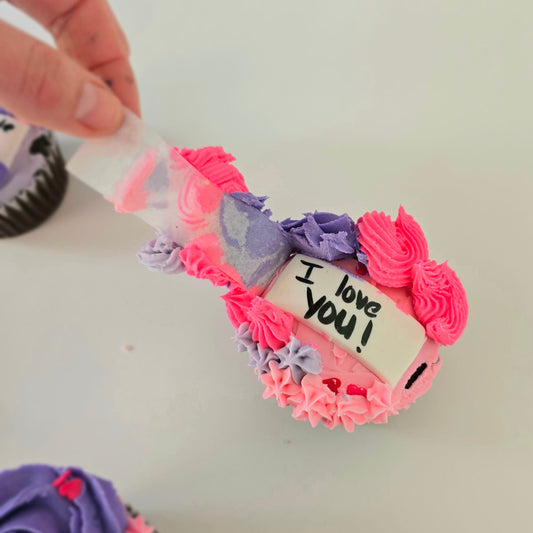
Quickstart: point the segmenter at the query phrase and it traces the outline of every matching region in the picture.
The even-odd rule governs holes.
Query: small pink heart
[[[70,480],[63,483],[58,487],[58,491],[59,495],[68,499],[72,501],[76,499],[81,493],[83,488],[83,483],[81,479],[77,478],[74,478]]]

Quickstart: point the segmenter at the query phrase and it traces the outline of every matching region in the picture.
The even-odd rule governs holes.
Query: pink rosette
[[[203,249],[197,244],[191,242],[184,247],[180,254],[180,258],[188,275],[201,279],[206,279],[216,286],[223,286],[228,284],[231,280],[223,271],[212,263]]]
[[[336,398],[334,415],[333,417],[332,424],[328,425],[325,421],[324,424],[331,429],[337,425],[341,425],[349,432],[353,432],[355,425],[362,425],[368,422],[369,403],[364,396],[348,396],[340,393]]]
[[[291,368],[279,369],[278,364],[272,361],[269,364],[270,372],[259,376],[265,388],[263,395],[264,399],[275,397],[280,407],[284,408],[288,403],[288,399],[298,393],[301,388],[293,381],[290,369]]]
[[[201,173],[213,183],[225,192],[229,194],[235,192],[250,192],[246,186],[242,175],[237,168],[231,164],[235,159],[234,155],[224,152],[223,147],[205,147],[197,149],[192,149],[184,148],[175,150]]]
[[[284,312],[269,302],[258,296],[255,296],[252,301],[247,315],[247,319],[250,324],[250,328],[253,340],[259,343],[260,348],[270,348],[273,350],[277,350],[287,344],[290,338],[294,317],[288,313]]]
[[[453,344],[460,336],[466,325],[468,314],[468,306],[466,293],[460,281],[454,271],[445,263],[439,265],[434,261],[419,261],[413,268],[412,277],[412,296],[414,310],[419,321],[425,325],[427,335],[441,344],[446,345]]]
[[[225,294],[220,297],[225,301],[227,314],[229,319],[234,327],[238,329],[241,324],[248,321],[248,313],[254,296],[248,291],[238,286],[232,286],[230,290]]]
[[[324,385],[320,376],[308,374],[303,378],[301,385],[301,389],[299,393],[290,397],[287,402],[294,407],[292,415],[296,420],[309,420],[312,427],[316,427],[321,420],[327,425],[331,423],[333,419],[335,408],[335,394]]]
[[[422,230],[412,217],[400,206],[397,219],[394,223],[389,216],[375,211],[364,215],[359,219],[357,227],[359,234],[358,239],[361,249],[368,258],[368,270],[371,278],[379,284],[390,287],[401,287],[408,286],[411,281],[411,271],[416,261],[428,259],[428,247]]]

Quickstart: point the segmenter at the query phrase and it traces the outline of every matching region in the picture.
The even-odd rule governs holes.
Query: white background
[[[162,532],[389,531],[416,533],[528,531],[530,527],[532,459],[532,316],[531,247],[533,46],[531,1],[358,1],[164,1],[118,0],[111,2],[129,37],[146,121],[171,142],[180,146],[222,145],[234,154],[252,192],[271,195],[270,206],[279,219],[317,208],[354,216],[375,209],[395,214],[400,201],[424,228],[434,260],[448,259],[463,281],[470,299],[470,322],[459,343],[440,352],[444,363],[430,393],[386,425],[360,427],[352,434],[296,422],[272,400],[266,401],[244,355],[237,354],[218,288],[185,276],[167,277],[149,272],[136,262],[135,253],[151,236],[151,229],[132,216],[115,214],[109,203],[74,179],[63,205],[51,221],[26,237],[0,242],[0,465],[4,468],[31,461],[78,465],[113,480],[123,498],[140,508]],[[2,2],[0,15],[39,35],[45,34]],[[72,153],[73,140],[61,137],[65,153]]]

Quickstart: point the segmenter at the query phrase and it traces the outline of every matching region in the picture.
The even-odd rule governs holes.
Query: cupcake
[[[76,467],[60,468],[44,465],[25,465],[16,469],[0,472],[0,533],[154,533],[154,529],[147,525],[143,517],[122,503],[110,482],[89,474]]]
[[[342,426],[348,431],[368,422],[382,423],[402,409],[406,409],[429,389],[441,365],[440,348],[457,342],[467,322],[468,306],[464,288],[449,264],[431,261],[428,244],[420,226],[401,206],[396,219],[374,210],[357,218],[318,211],[306,213],[303,218],[275,222],[265,204],[266,197],[258,197],[249,192],[230,155],[217,146],[193,150],[172,148],[133,117],[127,117],[126,125],[106,141],[88,141],[71,162],[73,173],[99,190],[121,212],[134,213],[153,226],[158,236],[143,248],[138,257],[150,270],[171,274],[183,272],[229,290],[224,296],[229,320],[235,328],[239,351],[248,353],[248,361],[265,388],[263,398],[275,398],[280,407],[292,407],[292,417],[331,428]]]
[[[60,150],[52,133],[43,128],[31,126],[15,118],[4,110],[0,109],[0,238],[17,236],[35,228],[45,221],[61,203],[65,193],[68,176]]]

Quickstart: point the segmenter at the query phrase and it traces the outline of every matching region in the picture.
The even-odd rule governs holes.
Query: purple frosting
[[[306,374],[319,374],[322,370],[321,356],[316,350],[309,345],[302,345],[300,341],[295,337],[291,337],[289,343],[274,352],[279,360],[279,368],[288,368],[289,366],[293,380],[300,385],[303,378]]]
[[[299,220],[287,219],[280,223],[283,229],[288,233],[294,248],[300,252],[321,259],[331,261],[351,256],[355,251],[356,242],[355,223],[347,214],[339,215],[331,213],[314,211],[316,213],[305,213],[305,218]]]
[[[243,202],[258,210],[268,217],[272,216],[272,211],[265,208],[265,203],[267,199],[268,201],[269,196],[261,196],[259,197],[250,192],[235,192],[230,195],[238,200]]]
[[[169,240],[164,234],[160,234],[154,239],[147,243],[137,255],[139,261],[152,271],[168,274],[177,274],[183,272],[185,269],[179,255],[182,248],[176,243]]]
[[[78,468],[59,468],[43,465],[28,465],[12,470],[7,470],[0,473],[0,533],[125,533],[127,526],[127,516],[125,508],[119,499],[111,483],[86,473]],[[69,496],[60,496],[61,485],[75,482],[79,485],[81,480],[81,491],[77,491]],[[68,471],[69,473],[58,486],[57,480]]]
[[[255,348],[256,344],[252,337],[252,333],[249,327],[249,323],[245,322],[240,325],[236,332],[235,339],[237,343],[237,350],[240,352],[245,352]]]
[[[251,331],[249,328],[249,323],[246,322],[240,325],[236,333],[235,339],[238,344],[238,351],[242,352],[249,351],[250,359],[249,365],[254,368],[259,376],[270,371],[269,366],[269,361],[274,361],[279,363],[279,359],[271,349],[260,347],[258,343],[253,340]]]
[[[316,350],[309,345],[302,345],[300,341],[295,337],[291,337],[289,343],[278,350],[274,351],[268,348],[261,348],[258,343],[253,340],[251,331],[249,327],[249,323],[245,322],[240,325],[236,332],[235,340],[238,344],[238,351],[243,352],[248,351],[250,358],[250,365],[256,369],[258,376],[270,372],[269,361],[276,361],[281,369],[289,367],[293,380],[300,385],[303,378],[306,374],[319,374],[322,370],[321,356]]]

